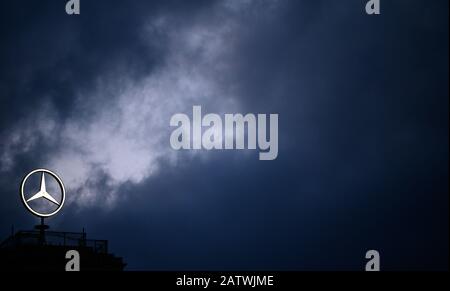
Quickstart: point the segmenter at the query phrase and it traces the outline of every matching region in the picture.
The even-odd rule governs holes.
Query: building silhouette
[[[87,235],[84,231],[80,233],[74,232],[48,231],[48,226],[43,224],[36,226],[36,230],[12,232],[11,235],[0,244],[0,270],[47,271],[64,271],[67,263],[66,254],[69,250],[75,250],[79,252],[80,256],[80,271],[122,271],[126,265],[122,258],[108,252],[108,240],[87,239]]]

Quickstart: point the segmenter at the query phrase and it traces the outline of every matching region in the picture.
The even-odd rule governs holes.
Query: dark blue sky
[[[67,187],[67,204],[57,217],[48,220],[53,229],[75,231],[85,227],[90,237],[109,239],[111,250],[125,259],[129,269],[187,270],[363,270],[366,250],[375,249],[381,253],[382,268],[391,270],[448,269],[449,190],[448,185],[448,99],[448,0],[382,0],[382,16],[365,15],[363,0],[243,1],[81,1],[81,16],[67,16],[64,11],[65,1],[43,1],[1,1],[0,10],[0,235],[6,238],[12,225],[19,229],[30,229],[38,220],[25,211],[19,199],[18,188],[22,177],[33,168],[47,167],[60,174]],[[259,161],[256,151],[176,152],[169,147],[170,116],[179,112],[190,112],[193,105],[201,105],[204,112],[225,113],[279,113],[279,155],[275,161]]]

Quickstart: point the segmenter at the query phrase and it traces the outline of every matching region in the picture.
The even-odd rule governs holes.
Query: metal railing
[[[108,253],[108,240],[99,240],[87,239],[85,232],[80,233],[70,232],[45,231],[43,238],[41,231],[20,231],[12,235],[0,244],[0,248],[13,247],[17,246],[40,245],[53,246],[86,247],[92,248],[93,251],[97,253]]]

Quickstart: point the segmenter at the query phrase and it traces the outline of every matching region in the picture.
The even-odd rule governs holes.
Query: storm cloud
[[[361,269],[367,249],[379,249],[385,269],[448,269],[448,1],[402,0],[382,1],[382,15],[371,17],[364,13],[365,1],[249,0],[203,1],[82,1],[81,16],[69,16],[64,13],[65,1],[2,1],[0,12],[0,135],[0,232],[6,234],[12,224],[29,229],[33,222],[22,208],[17,192],[21,177],[34,168],[46,167],[60,174],[66,185],[68,203],[57,217],[50,219],[51,228],[71,230],[86,226],[90,237],[108,238],[114,252],[125,257],[129,269],[219,269],[310,270]],[[201,105],[205,113],[279,113],[279,155],[275,161],[259,162],[255,153],[244,151],[173,151],[169,145],[170,117],[176,113],[191,114],[193,105]]]
[[[229,81],[227,76],[233,75],[235,68],[232,60],[234,44],[239,36],[245,14],[254,7],[250,1],[242,2],[225,1],[211,4],[209,9],[203,13],[198,13],[195,18],[178,21],[177,15],[167,14],[155,15],[136,27],[137,42],[151,54],[154,50],[161,52],[161,60],[146,74],[141,73],[135,78],[136,68],[120,57],[108,59],[108,69],[98,70],[88,89],[73,83],[73,101],[66,117],[58,110],[50,96],[62,93],[47,89],[36,93],[39,100],[32,111],[6,131],[2,146],[2,171],[10,171],[17,156],[39,152],[43,167],[54,169],[64,177],[69,192],[76,193],[67,201],[85,205],[101,200],[111,207],[114,203],[120,186],[128,182],[136,184],[157,173],[162,160],[172,166],[176,166],[177,158],[174,152],[167,146],[169,133],[168,122],[174,113],[188,111],[194,104],[202,104],[211,110],[239,112],[239,100],[233,91],[233,83]],[[51,67],[59,60],[51,60],[45,65]],[[268,11],[259,13],[261,17],[270,15]],[[79,45],[80,40],[75,37],[72,43]],[[62,60],[68,56],[61,55]]]

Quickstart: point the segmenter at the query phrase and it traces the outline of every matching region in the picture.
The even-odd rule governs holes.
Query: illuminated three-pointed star
[[[48,193],[46,189],[45,176],[43,171],[42,174],[40,187],[40,191],[27,200],[27,202],[40,198],[44,198],[58,205],[59,206],[60,204],[49,194]]]

